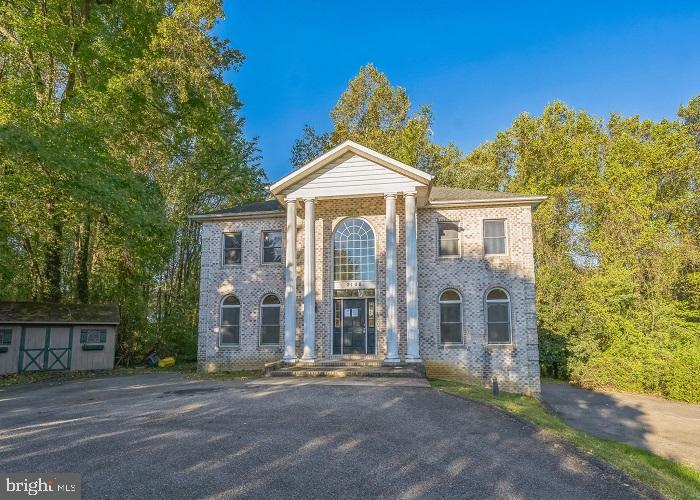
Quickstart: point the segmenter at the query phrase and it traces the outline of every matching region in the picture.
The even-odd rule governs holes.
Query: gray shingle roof
[[[66,304],[23,302],[0,302],[0,323],[46,323],[119,324],[120,320],[119,307],[115,304]]]
[[[236,214],[240,214],[262,212],[266,212],[283,211],[283,206],[275,199],[239,205],[230,208],[198,214],[200,216]]]
[[[480,201],[512,199],[515,200],[521,199],[530,199],[534,196],[514,193],[495,191],[488,191],[439,186],[434,186],[431,188],[429,202],[443,202]]]

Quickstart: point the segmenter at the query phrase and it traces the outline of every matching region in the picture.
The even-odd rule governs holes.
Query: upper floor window
[[[462,343],[462,301],[461,296],[456,290],[450,289],[442,292],[439,298],[440,314],[440,344],[453,344]]]
[[[483,228],[484,232],[484,253],[487,255],[503,255],[507,253],[506,235],[505,228],[505,219],[499,219],[497,220],[484,220],[484,224]]]
[[[280,301],[278,297],[270,293],[264,297],[261,303],[260,310],[260,345],[276,345],[280,343]]]
[[[12,336],[13,330],[9,328],[7,329],[0,329],[0,346],[4,346],[11,345],[12,341]]]
[[[508,293],[504,290],[499,288],[495,288],[489,292],[486,298],[487,334],[489,344],[507,344],[511,343],[510,300]]]
[[[239,345],[240,339],[240,302],[235,296],[229,295],[222,300],[220,315],[219,346],[235,345]]]
[[[438,255],[441,257],[455,257],[460,255],[460,234],[458,222],[442,221],[438,223]]]
[[[333,239],[334,268],[333,272],[335,281],[376,281],[375,243],[374,232],[370,224],[361,219],[346,219],[336,228]]]
[[[223,265],[237,265],[241,264],[242,252],[242,233],[239,231],[233,232],[224,233],[223,248]]]
[[[262,263],[282,263],[282,232],[277,230],[275,231],[262,231]]]

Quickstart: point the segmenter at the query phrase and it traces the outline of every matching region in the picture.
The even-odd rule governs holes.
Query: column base
[[[405,362],[408,363],[421,363],[423,362],[420,356],[415,356],[407,355],[405,359]]]
[[[302,365],[314,365],[316,360],[316,358],[315,357],[311,358],[305,358],[303,357],[297,360],[297,364]]]
[[[400,357],[387,357],[389,356],[385,357],[383,361],[383,365],[397,365],[401,363],[401,361]]]
[[[295,357],[283,357],[282,360],[283,363],[288,364],[294,364],[298,362],[298,359]]]

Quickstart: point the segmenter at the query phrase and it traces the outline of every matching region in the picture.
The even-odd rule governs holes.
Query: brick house
[[[535,309],[531,213],[546,197],[440,187],[432,185],[432,176],[349,140],[271,185],[271,200],[191,216],[202,225],[202,247],[198,357],[199,368],[207,371],[262,367],[265,363],[282,360],[288,363],[313,364],[327,358],[359,357],[383,360],[385,364],[422,363],[429,374],[459,376],[488,385],[495,377],[505,390],[534,394],[540,390]]]

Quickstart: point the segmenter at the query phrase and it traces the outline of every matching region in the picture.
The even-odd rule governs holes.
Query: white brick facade
[[[503,390],[535,394],[540,390],[534,291],[534,266],[532,250],[531,204],[515,204],[509,205],[451,208],[422,207],[417,210],[419,344],[420,352],[429,374],[466,377],[478,383],[489,384],[495,376]],[[201,369],[210,371],[260,367],[267,362],[280,360],[283,354],[283,338],[281,332],[279,347],[259,346],[259,313],[261,300],[267,293],[274,293],[280,300],[284,317],[285,264],[261,264],[261,231],[271,229],[284,231],[285,215],[282,209],[278,214],[204,221],[202,227],[202,250],[198,360]],[[331,356],[333,296],[332,267],[332,234],[337,224],[347,217],[361,217],[375,230],[377,274],[376,287],[377,355],[386,351],[385,324],[385,268],[386,232],[384,199],[380,197],[317,200],[315,213],[316,355],[320,359]],[[485,296],[492,287],[501,287],[509,293],[511,304],[512,343],[507,345],[488,345],[486,333]],[[463,345],[442,346],[439,341],[439,295],[445,288],[453,288],[462,295]],[[398,335],[401,358],[406,354],[406,315],[405,228],[403,196],[399,195],[397,202]],[[218,347],[219,308],[222,298],[233,293],[241,302],[240,346],[234,347]],[[296,355],[301,356],[303,333],[303,299],[304,213],[301,201],[297,208],[297,292]],[[441,220],[458,222],[461,229],[461,258],[444,259],[437,256],[437,223]],[[484,256],[482,228],[484,219],[505,219],[508,251],[506,256]],[[241,230],[243,237],[242,262],[240,266],[222,266],[222,233]]]

